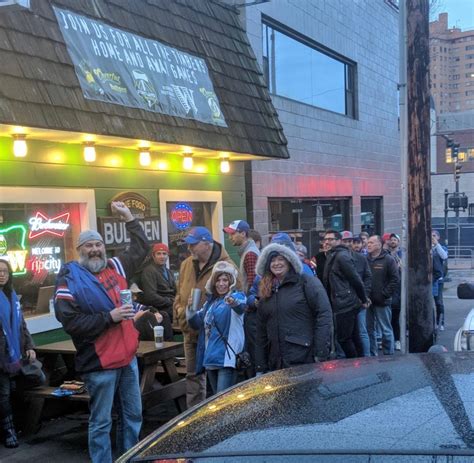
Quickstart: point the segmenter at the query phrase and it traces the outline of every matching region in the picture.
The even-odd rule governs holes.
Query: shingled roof
[[[278,158],[289,158],[285,138],[260,70],[236,10],[215,0],[54,0],[32,0],[30,10],[0,12],[0,123],[133,138],[173,144],[189,145],[216,150]],[[205,59],[213,85],[228,127],[221,127],[192,120],[86,99],[82,91],[52,8],[51,4],[104,22],[110,25],[166,44]]]

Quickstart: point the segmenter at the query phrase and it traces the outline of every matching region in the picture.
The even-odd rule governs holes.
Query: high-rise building
[[[430,22],[430,63],[431,93],[435,102],[437,114],[448,112],[461,112],[474,110],[474,30],[464,31],[456,27],[448,28],[448,13],[441,13],[436,21]]]

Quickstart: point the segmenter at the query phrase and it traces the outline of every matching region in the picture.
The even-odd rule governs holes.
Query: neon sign
[[[170,218],[175,227],[179,229],[179,230],[183,230],[187,228],[191,225],[193,218],[193,211],[192,207],[188,204],[184,203],[179,203],[170,211]]]
[[[27,229],[22,225],[14,225],[4,229],[0,229],[0,256],[8,260],[12,269],[13,275],[21,275],[26,274],[26,257],[28,252],[25,246]],[[16,232],[20,233],[19,245],[20,249],[10,250],[8,244],[7,237]]]
[[[31,249],[31,254],[32,256],[29,260],[27,265],[30,270],[35,274],[39,274],[45,271],[49,273],[53,273],[57,274],[61,267],[62,262],[60,257],[54,255],[60,254],[61,250],[60,246],[48,246],[46,247],[36,247]]]
[[[63,237],[66,231],[70,227],[69,221],[70,213],[68,212],[63,213],[51,218],[48,217],[40,211],[37,211],[35,216],[29,219],[30,230],[29,235],[29,240],[45,234],[50,234],[59,237]]]

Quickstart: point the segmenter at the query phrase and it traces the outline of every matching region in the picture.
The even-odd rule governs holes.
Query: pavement
[[[20,435],[20,447],[16,449],[11,449],[0,448],[0,462],[16,463],[36,461],[42,463],[81,463],[89,461],[87,450],[87,436],[88,416],[86,407],[56,418],[50,418],[43,421],[40,429],[36,434],[24,437]],[[438,333],[438,343],[443,345],[452,351],[454,339],[456,332],[463,322],[466,315],[474,305],[474,300],[458,300],[456,294],[456,287],[462,280],[474,281],[474,270],[465,269],[450,270],[451,281],[445,284],[444,298],[445,306],[445,331]],[[144,437],[170,419],[179,414],[172,400],[166,404],[144,411],[144,424],[141,437]]]

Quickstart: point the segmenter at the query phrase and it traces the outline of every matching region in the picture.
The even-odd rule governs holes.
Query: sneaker
[[[397,351],[401,351],[401,342],[399,341],[395,341],[395,350]]]
[[[443,324],[439,326],[439,330],[442,331],[446,330],[445,329],[444,324]]]

